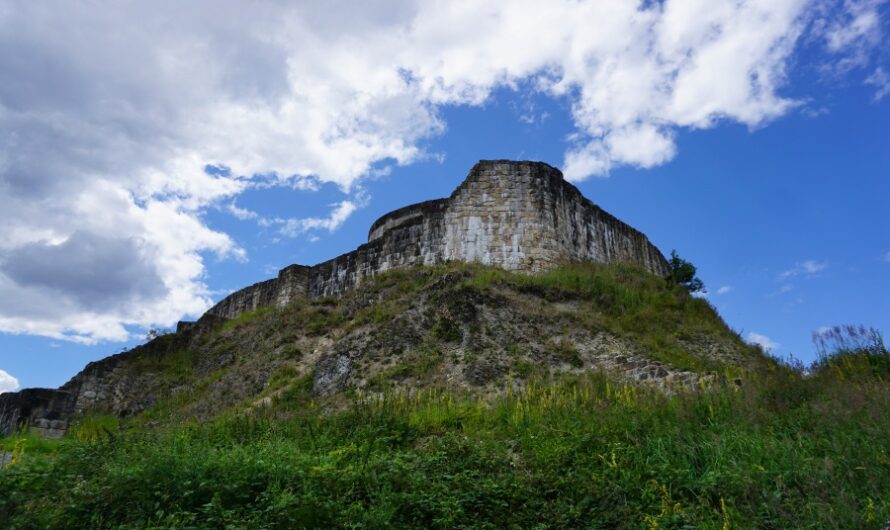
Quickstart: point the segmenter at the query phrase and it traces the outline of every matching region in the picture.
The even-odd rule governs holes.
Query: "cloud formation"
[[[15,391],[19,388],[19,383],[17,379],[5,371],[0,368],[0,393]]]
[[[233,201],[247,188],[272,185],[311,190],[332,182],[348,194],[326,218],[296,218],[282,225],[286,235],[337,229],[360,203],[353,194],[361,179],[391,164],[407,165],[425,156],[421,142],[446,130],[440,111],[445,105],[480,105],[500,86],[538,92],[569,101],[576,130],[566,145],[564,170],[574,180],[606,174],[615,166],[654,167],[675,157],[677,130],[707,128],[726,120],[757,128],[794,108],[798,101],[781,94],[790,57],[804,34],[816,35],[839,62],[846,55],[867,56],[880,30],[877,1],[769,0],[670,0],[663,2],[517,0],[499,3],[402,1],[379,5],[347,1],[267,2],[75,2],[11,0],[0,5],[0,263],[0,332],[29,333],[85,342],[128,337],[127,326],[167,326],[185,314],[200,314],[210,303],[202,264],[207,254],[242,259],[245,252],[226,234],[209,228],[201,215],[208,207],[226,207],[239,218],[260,220],[264,213],[239,209]]]

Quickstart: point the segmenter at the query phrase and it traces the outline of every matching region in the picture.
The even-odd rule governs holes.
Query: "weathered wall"
[[[299,265],[291,265],[281,270],[276,278],[257,283],[233,293],[222,300],[207,312],[220,317],[231,319],[243,313],[255,310],[260,307],[269,306],[283,307],[295,300],[306,296],[309,276],[310,267]]]
[[[668,273],[668,264],[658,249],[642,234],[590,202],[573,186],[564,180],[560,171],[542,162],[480,161],[450,197],[407,206],[381,217],[371,226],[368,242],[353,251],[312,267],[293,265],[281,271],[278,278],[258,283],[231,294],[207,312],[227,319],[263,306],[283,306],[302,296],[313,298],[339,295],[351,289],[364,278],[395,268],[421,264],[433,264],[453,260],[500,266],[512,270],[534,272],[544,270],[569,260],[590,260],[600,262],[628,262],[660,275]]]
[[[6,393],[0,394],[0,436],[7,436],[13,434],[23,427],[29,427],[38,434],[50,438],[57,438],[63,436],[67,430],[70,419],[73,415],[75,396],[65,391],[51,389],[32,388],[13,393]]]
[[[601,209],[582,196],[576,188],[565,181],[558,170],[542,163],[493,161],[476,165],[468,177],[452,196],[446,219],[444,258],[451,260],[475,261],[521,271],[541,271],[571,260],[589,260],[599,262],[625,262],[634,264],[659,275],[668,274],[668,264],[659,250],[641,233]]]
[[[441,246],[448,203],[445,199],[424,203],[395,212],[403,215],[383,217],[382,230],[371,229],[372,239],[354,251],[312,267],[309,274],[308,295],[313,298],[339,295],[353,287],[364,278],[392,269],[414,265],[439,263],[443,261]]]

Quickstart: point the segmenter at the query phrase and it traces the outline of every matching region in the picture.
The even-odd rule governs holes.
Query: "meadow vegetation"
[[[0,472],[0,528],[463,528],[740,529],[745,528],[880,529],[890,517],[890,355],[877,331],[859,327],[835,327],[818,335],[819,360],[811,366],[770,359],[751,346],[746,372],[689,352],[684,345],[698,335],[740,341],[708,303],[680,287],[626,266],[573,265],[534,277],[466,264],[386,273],[342,300],[320,300],[298,307],[245,314],[206,336],[208,352],[238,350],[238,362],[253,365],[238,337],[276,333],[290,341],[299,333],[311,336],[389,322],[423,292],[450,312],[438,313],[418,345],[370,381],[371,392],[342,394],[335,405],[312,396],[312,374],[296,368],[302,353],[293,346],[273,350],[286,361],[270,373],[261,402],[253,395],[207,419],[181,413],[187,405],[206,400],[211,387],[225,381],[225,365],[195,377],[193,350],[140,361],[139,369],[155,372],[185,388],[137,416],[125,419],[95,413],[79,418],[64,440],[46,440],[24,433],[0,440],[0,452],[10,455]],[[522,354],[524,343],[502,344],[517,359],[509,376],[523,379],[521,386],[506,380],[501,393],[482,395],[443,386],[397,386],[399,380],[421,380],[449,359],[437,354],[444,343],[457,343],[471,307],[453,300],[489,300],[496,296],[531,296],[544,312],[559,304],[581,304],[554,347],[562,363],[577,364],[578,352],[567,338],[573,326],[602,330],[632,341],[671,364],[724,373],[706,385],[669,391],[624,383],[600,371],[549,376]]]
[[[807,528],[832,529],[879,528],[890,516],[890,372],[874,372],[888,357],[887,352],[826,358],[807,375],[783,365],[738,385],[666,395],[637,386],[617,385],[603,374],[528,383],[522,393],[509,393],[491,401],[447,391],[394,392],[374,400],[357,400],[340,413],[321,413],[306,384],[249,413],[225,414],[207,423],[186,422],[154,430],[104,417],[84,417],[68,439],[52,442],[24,435],[3,440],[1,448],[17,451],[17,461],[0,471],[0,527],[9,528],[658,528]]]

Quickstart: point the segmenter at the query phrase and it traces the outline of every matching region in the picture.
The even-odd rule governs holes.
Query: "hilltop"
[[[142,412],[157,417],[168,413],[205,419],[228,408],[260,406],[305,389],[310,397],[369,395],[395,389],[448,389],[495,395],[511,385],[519,388],[527,378],[604,371],[619,381],[637,382],[671,389],[743,374],[771,363],[759,350],[746,344],[728,328],[705,300],[694,298],[663,279],[625,265],[574,264],[532,276],[476,265],[454,263],[442,266],[409,268],[381,274],[338,299],[326,298],[283,308],[262,308],[213,325],[192,326],[89,367],[61,389],[88,398],[93,410],[125,416]]]

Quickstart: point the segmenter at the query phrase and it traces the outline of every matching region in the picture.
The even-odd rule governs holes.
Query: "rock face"
[[[429,201],[405,207],[383,216],[372,225],[367,243],[353,251],[312,267],[292,265],[280,271],[277,278],[258,283],[229,295],[207,313],[228,319],[263,306],[284,307],[299,297],[316,298],[342,295],[366,278],[391,269],[423,264],[428,265],[452,261],[476,262],[516,271],[539,272],[568,261],[627,262],[658,275],[666,275],[670,269],[663,255],[644,235],[592,203],[564,179],[560,171],[542,162],[480,161],[449,198]]]
[[[97,407],[122,416],[137,412],[154,404],[159,382],[132,367],[136,363],[151,363],[183,348],[187,340],[216,321],[230,319],[262,307],[286,307],[300,300],[342,296],[366,279],[391,269],[453,261],[474,262],[522,272],[539,272],[569,261],[626,262],[663,277],[670,269],[663,255],[644,235],[585,199],[576,188],[564,180],[560,171],[542,162],[480,161],[450,197],[407,206],[381,217],[370,228],[368,242],[355,250],[315,266],[291,265],[281,270],[276,278],[260,282],[227,296],[202,316],[198,323],[179,322],[176,334],[158,339],[138,349],[92,363],[59,390],[31,389],[0,395],[0,437],[27,425],[48,436],[62,435],[75,413]],[[351,357],[341,356],[321,361],[314,385],[319,395],[341,387],[351,369]],[[486,369],[471,369],[473,379],[487,375]]]

